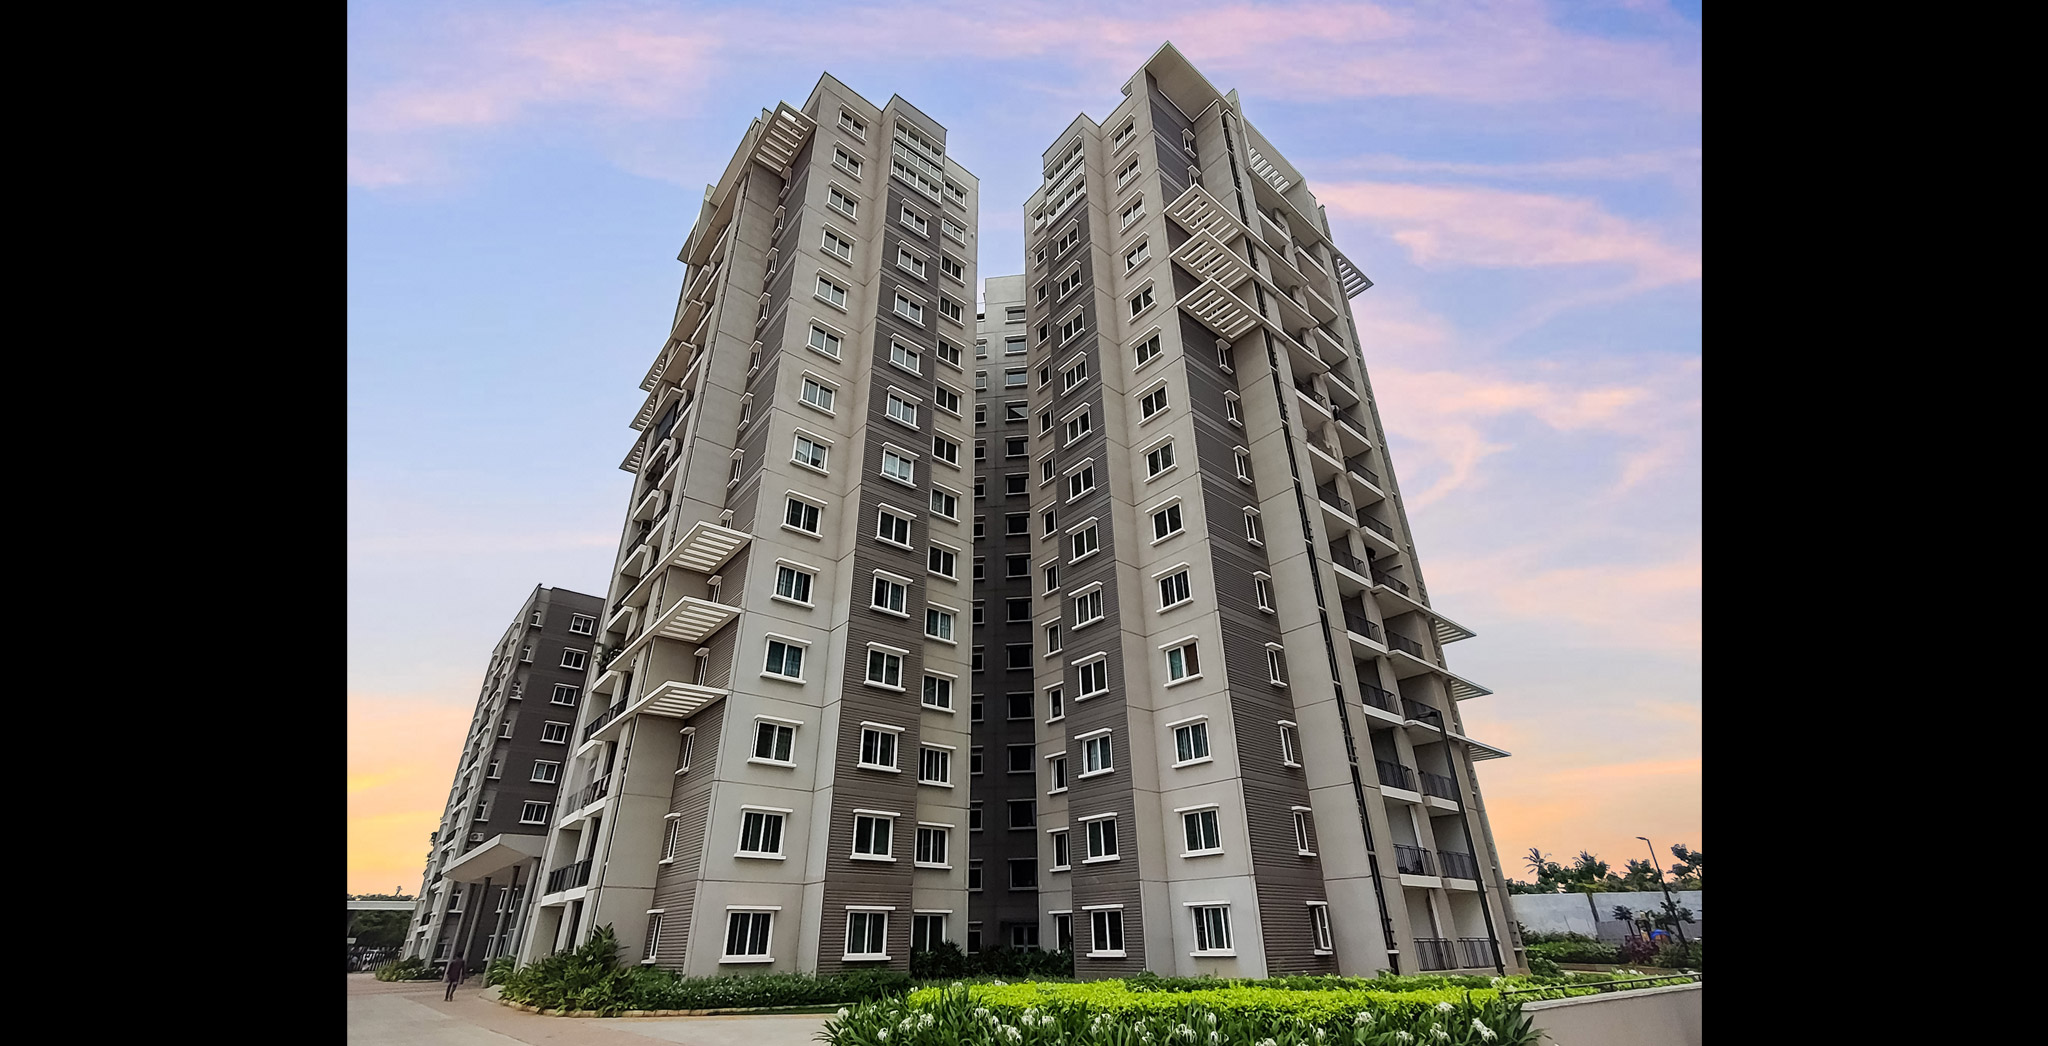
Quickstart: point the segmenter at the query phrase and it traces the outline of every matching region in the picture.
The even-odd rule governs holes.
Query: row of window
[[[589,635],[594,634],[595,618],[587,615],[572,614],[569,626],[569,631],[576,634]],[[530,626],[535,627],[542,627],[544,620],[544,610],[535,608],[530,617]]]

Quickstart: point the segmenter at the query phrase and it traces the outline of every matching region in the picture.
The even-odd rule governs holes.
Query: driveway
[[[347,1039],[349,1046],[644,1046],[654,1043],[676,1043],[688,1046],[813,1046],[826,1015],[785,1015],[650,1018],[570,1018],[546,1017],[515,1010],[485,997],[476,977],[456,992],[454,1001],[443,1001],[444,984],[429,982],[379,982],[368,972],[348,974]]]

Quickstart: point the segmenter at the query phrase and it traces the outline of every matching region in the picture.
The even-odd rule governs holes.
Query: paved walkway
[[[348,974],[347,1034],[349,1046],[650,1046],[655,1043],[676,1043],[688,1046],[814,1046],[826,1015],[795,1015],[648,1018],[557,1018],[526,1013],[485,998],[477,977],[458,990],[453,1001],[443,1001],[444,985],[433,982],[379,982],[368,972]]]

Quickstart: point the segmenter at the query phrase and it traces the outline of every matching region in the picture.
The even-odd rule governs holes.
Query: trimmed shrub
[[[609,1016],[625,1010],[698,1009],[801,1007],[863,1002],[898,996],[910,990],[913,982],[906,973],[882,969],[859,970],[823,977],[786,973],[686,979],[652,966],[625,967],[618,961],[618,945],[610,926],[600,928],[586,944],[572,951],[549,956],[504,974],[501,996],[506,999],[546,1009],[590,1011]]]
[[[965,953],[954,942],[944,941],[927,950],[913,952],[910,961],[910,975],[917,980],[953,979],[986,976],[1017,978],[1072,978],[1074,957],[1071,951],[1012,950],[1004,946],[975,953]]]
[[[1197,1043],[1212,1046],[1393,1046],[1412,1043],[1436,1043],[1451,1046],[1531,1046],[1539,1035],[1518,1005],[1475,993],[1469,1003],[1459,991],[1392,993],[1238,988],[1132,993],[1114,981],[1069,985],[989,985],[923,989],[902,1000],[888,1000],[847,1009],[827,1021],[819,1037],[836,1046],[1172,1046]],[[1455,997],[1432,1001],[1419,998],[1433,993]]]
[[[417,957],[408,957],[377,967],[373,974],[378,981],[406,981],[439,979],[440,974],[426,959]]]

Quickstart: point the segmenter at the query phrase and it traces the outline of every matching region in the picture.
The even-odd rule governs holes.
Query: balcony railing
[[[593,802],[603,798],[607,795],[610,774],[606,774],[575,794],[562,808],[568,811],[579,810]]]
[[[1379,639],[1380,631],[1379,627],[1369,620],[1363,612],[1346,606],[1343,612],[1347,628],[1351,631],[1375,640]]]
[[[1373,684],[1361,682],[1360,686],[1364,702],[1370,705],[1391,713],[1397,713],[1396,695]]]
[[[1363,439],[1365,428],[1353,408],[1339,408],[1332,411],[1332,415],[1338,422],[1347,426]]]
[[[1441,938],[1415,938],[1419,969],[1426,971],[1443,970],[1455,968],[1455,942]]]
[[[1473,855],[1451,851],[1441,851],[1436,855],[1440,860],[1444,876],[1477,881],[1478,876],[1476,862]],[[1486,964],[1491,964],[1489,959]]]
[[[1431,852],[1423,847],[1395,844],[1397,870],[1402,874],[1433,876],[1437,874]]]
[[[1420,775],[1423,794],[1455,801],[1457,797],[1455,783],[1448,777],[1421,770]],[[1449,852],[1444,852],[1447,860],[1450,856]]]
[[[1428,704],[1409,698],[1403,698],[1403,705],[1408,718],[1429,722],[1433,721],[1442,726],[1441,714],[1439,710]]]
[[[1376,487],[1380,486],[1380,480],[1376,473],[1366,467],[1364,463],[1364,455],[1356,455],[1346,459],[1346,466],[1348,470],[1362,477]]]
[[[1324,503],[1337,508],[1347,519],[1353,515],[1354,510],[1350,503],[1338,494],[1334,486],[1319,486],[1317,490],[1318,496]]]
[[[1375,760],[1379,781],[1384,786],[1401,788],[1412,792],[1416,788],[1413,769],[1397,763],[1383,760]]]
[[[1395,540],[1394,533],[1391,526],[1368,515],[1365,510],[1360,510],[1357,516],[1358,523],[1390,540]]]
[[[1455,943],[1459,968],[1482,968],[1496,965],[1494,942],[1486,938],[1459,938]]]
[[[1419,642],[1411,638],[1389,631],[1386,635],[1387,644],[1395,649],[1401,650],[1423,659],[1427,660],[1427,654]]]
[[[1374,582],[1388,587],[1403,595],[1410,595],[1410,589],[1405,583],[1389,575],[1381,573],[1375,573],[1372,577]]]
[[[583,741],[588,741],[605,726],[623,714],[628,702],[623,698],[599,715],[587,728],[583,736]]]
[[[547,881],[546,892],[552,893],[587,885],[592,865],[592,859],[586,859],[580,862],[558,868],[550,872]]]
[[[1333,562],[1348,569],[1361,576],[1369,576],[1369,569],[1347,549],[1332,545],[1329,550]]]

